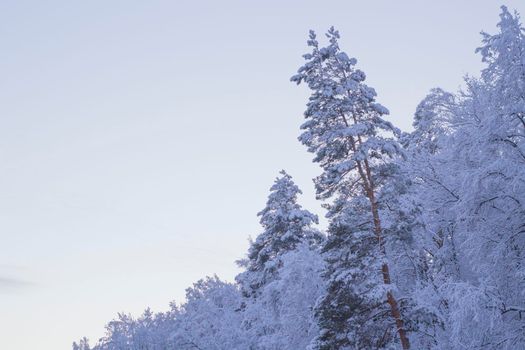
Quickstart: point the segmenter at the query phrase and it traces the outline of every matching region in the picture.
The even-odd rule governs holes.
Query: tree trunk
[[[364,160],[366,173],[368,180],[364,183],[368,183],[367,189],[365,189],[369,200],[371,204],[374,226],[374,231],[378,240],[380,250],[381,254],[385,255],[385,249],[382,237],[382,231],[380,218],[379,216],[377,203],[375,199],[374,187],[372,179],[369,165],[367,160]],[[397,331],[399,335],[402,347],[405,350],[410,349],[410,344],[404,328],[404,323],[396,300],[392,292],[388,290],[387,295],[387,301],[390,306],[392,315],[395,320]],[[382,268],[383,282],[388,285],[391,283],[389,268],[387,264],[383,263]]]
[[[370,202],[374,225],[374,231],[378,240],[380,252],[384,257],[385,251],[382,235],[382,230],[377,203],[375,199],[375,189],[368,160],[365,158],[363,167],[360,161],[357,161],[357,166],[358,172],[362,180],[366,194]],[[410,344],[404,327],[404,323],[396,300],[391,291],[387,291],[387,301],[390,306],[392,317],[394,318],[401,343],[403,349],[406,350],[410,349]],[[382,266],[383,283],[387,285],[391,284],[390,274],[388,265],[385,262]],[[356,152],[357,147],[355,138],[350,135],[349,139],[353,151]],[[344,113],[340,113],[347,128],[349,125]],[[359,136],[357,142],[362,143]],[[354,116],[354,121],[357,125],[357,121]]]

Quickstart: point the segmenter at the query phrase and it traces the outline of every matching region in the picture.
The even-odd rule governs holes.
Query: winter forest
[[[245,258],[236,263],[243,269],[233,283],[223,281],[216,276],[205,277],[188,288],[183,304],[172,303],[169,311],[155,314],[148,309],[138,318],[122,313],[106,325],[105,336],[91,345],[85,338],[72,344],[74,350],[138,350],[317,349],[321,350],[352,349],[525,349],[525,31],[517,14],[502,6],[497,33],[482,33],[480,47],[475,50],[485,66],[477,77],[467,76],[462,91],[450,92],[434,87],[415,109],[412,133],[403,132],[390,122],[387,106],[383,106],[374,88],[367,85],[365,73],[358,68],[357,60],[339,46],[340,33],[331,27],[324,36],[309,32],[304,63],[290,81],[310,90],[299,138],[320,168],[314,184],[318,200],[323,201],[324,213],[312,213],[299,204],[301,191],[287,172],[281,171],[270,188],[266,204],[258,214],[261,228],[251,243]],[[326,233],[317,228],[318,215],[325,215],[328,221]]]

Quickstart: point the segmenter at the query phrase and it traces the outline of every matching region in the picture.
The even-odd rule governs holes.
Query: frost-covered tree
[[[517,14],[512,14],[503,6],[498,25],[500,32],[492,36],[483,32],[483,46],[477,50],[486,64],[480,79],[466,78],[466,90],[456,96],[435,89],[420,105],[416,113],[415,131],[408,137],[409,161],[413,182],[417,188],[414,197],[423,209],[421,219],[425,226],[425,234],[418,237],[427,252],[428,269],[431,282],[420,294],[418,300],[432,307],[442,326],[437,328],[437,349],[516,349],[525,347],[523,315],[525,311],[523,293],[525,281],[523,249],[525,245],[525,207],[524,147],[525,127],[524,118],[525,78],[525,47],[524,32]]]
[[[106,334],[92,350],[163,350],[174,346],[169,335],[172,331],[174,327],[173,319],[169,313],[162,313],[154,314],[148,307],[140,317],[134,319],[130,314],[119,313],[117,318],[109,322],[106,326]]]
[[[285,171],[281,171],[271,188],[265,208],[258,214],[263,230],[251,244],[246,258],[239,263],[246,269],[236,277],[245,298],[243,306],[243,326],[252,341],[251,349],[293,349],[311,338],[312,330],[312,308],[318,296],[318,292],[323,288],[319,281],[319,248],[324,236],[312,226],[318,223],[317,216],[302,208],[298,203],[298,195],[302,193],[291,177]],[[303,300],[295,300],[301,296]]]
[[[89,341],[86,337],[83,337],[78,343],[74,342],[73,341],[72,349],[75,350],[90,350]]]
[[[524,259],[525,235],[525,120],[525,35],[517,14],[513,15],[503,6],[498,25],[500,32],[494,35],[483,33],[483,46],[478,49],[486,66],[479,80],[469,79],[462,103],[462,107],[457,116],[458,126],[454,134],[454,160],[464,167],[459,188],[458,200],[454,208],[457,214],[455,237],[459,246],[461,283],[448,285],[452,339],[457,343],[470,347],[484,347],[498,349],[515,349],[525,347],[524,295],[525,279]]]
[[[99,344],[94,349],[107,350],[115,350],[134,349],[134,335],[135,321],[131,315],[119,313],[116,319],[109,322],[106,326],[106,335],[101,339]]]
[[[328,291],[316,310],[321,330],[314,347],[319,349],[372,348],[386,348],[398,339],[404,349],[410,348],[399,303],[394,294],[395,288],[388,263],[378,194],[395,171],[392,161],[400,152],[400,145],[389,135],[398,134],[398,130],[383,118],[389,111],[376,101],[376,91],[364,83],[365,73],[355,68],[356,60],[340,50],[338,43],[339,33],[331,27],[327,34],[330,45],[320,48],[315,33],[311,31],[308,44],[313,50],[304,56],[306,62],[291,79],[298,84],[305,82],[312,91],[305,114],[306,121],[301,127],[304,131],[299,139],[315,156],[314,161],[320,164],[324,172],[315,180],[318,197],[322,199],[332,199],[332,203],[326,205],[330,221],[329,236],[324,248],[327,264]]]
[[[432,155],[438,152],[440,146],[442,146],[442,138],[450,133],[452,127],[451,125],[454,113],[454,107],[456,104],[454,95],[439,88],[433,88],[430,92],[418,105],[415,112],[413,125],[414,129],[410,134],[404,137],[405,145],[413,153],[424,156]]]
[[[91,350],[158,350],[179,349],[183,350],[198,349],[216,350],[231,349],[247,349],[247,345],[241,325],[242,315],[240,311],[241,301],[241,294],[236,285],[224,282],[215,276],[200,280],[186,290],[186,301],[180,305],[172,303],[171,310],[165,313],[153,314],[149,308],[137,319],[128,314],[120,313],[117,318],[109,322],[106,327],[106,334]],[[74,343],[73,350],[90,350],[87,340],[82,340],[79,344]]]
[[[450,156],[452,127],[458,107],[455,95],[439,89],[433,89],[417,107],[413,124],[414,131],[403,138],[406,157],[401,166],[405,179],[409,182],[408,191],[400,198],[410,202],[413,208],[418,208],[416,218],[418,226],[412,233],[412,261],[416,275],[414,288],[409,292],[413,303],[410,318],[410,327],[413,331],[412,340],[420,343],[419,348],[429,349],[440,348],[444,349],[451,348],[446,340],[444,329],[449,327],[447,315],[448,309],[442,288],[447,282],[459,280],[458,271],[459,257],[457,253],[455,234],[456,224],[456,213],[453,208],[458,199],[459,177],[457,173],[451,176],[451,169],[457,168]]]
[[[314,317],[313,309],[318,299],[325,289],[324,281],[321,275],[324,263],[319,251],[308,244],[304,243],[299,245],[292,250],[280,256],[281,265],[272,281],[261,287],[257,298],[247,299],[244,311],[244,319],[250,321],[251,326],[247,330],[247,334],[250,340],[250,348],[260,350],[287,350],[304,349],[318,333],[317,323]]]
[[[186,302],[180,306],[172,305],[175,321],[174,327],[170,336],[174,349],[187,350],[199,349],[212,350],[236,349],[241,350],[249,349],[243,335],[241,306],[241,294],[236,285],[224,282],[213,276],[199,281],[186,291]]]
[[[291,177],[283,170],[270,189],[270,193],[265,208],[258,213],[263,230],[251,244],[246,258],[238,263],[247,269],[236,278],[242,289],[244,295],[256,297],[258,290],[263,286],[273,280],[281,264],[279,257],[296,248],[298,244],[307,243],[313,246],[319,245],[323,238],[322,234],[312,226],[318,223],[317,216],[304,209],[297,203],[298,195],[302,193]]]

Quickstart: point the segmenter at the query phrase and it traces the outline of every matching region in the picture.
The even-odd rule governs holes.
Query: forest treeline
[[[206,350],[255,349],[259,350],[428,349],[525,349],[525,32],[518,15],[502,7],[497,34],[482,33],[481,46],[476,50],[485,64],[478,78],[466,77],[463,90],[452,93],[435,87],[416,107],[412,133],[402,132],[388,120],[389,110],[378,102],[376,91],[365,83],[365,73],[357,68],[357,61],[340,49],[338,31],[330,27],[323,44],[312,30],[309,35],[305,62],[290,80],[310,90],[299,139],[321,169],[314,181],[317,198],[323,202],[328,222],[326,233],[317,229],[318,217],[297,203],[301,192],[290,176],[283,170],[272,184],[265,208],[259,214],[261,231],[251,243],[246,258],[238,262],[242,269],[234,283],[226,283],[215,276],[202,279],[187,289],[185,303],[172,303],[170,311],[154,314],[148,309],[138,319],[122,313],[106,325],[106,335],[91,348],[86,338],[72,345],[74,350],[138,350],[195,349]]]

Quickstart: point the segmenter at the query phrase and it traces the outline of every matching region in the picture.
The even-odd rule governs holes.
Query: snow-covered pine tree
[[[265,350],[289,349],[304,348],[317,329],[315,322],[312,322],[312,309],[324,285],[320,275],[323,264],[318,250],[325,236],[312,226],[318,223],[317,216],[304,209],[297,203],[298,195],[302,193],[291,177],[283,170],[270,188],[270,192],[265,208],[258,214],[263,230],[251,244],[246,258],[239,263],[246,269],[236,278],[245,298],[243,308],[244,328],[251,342],[249,348]]]
[[[340,50],[338,45],[339,33],[332,27],[327,34],[330,44],[320,49],[315,33],[311,30],[308,43],[313,52],[304,55],[306,62],[290,80],[298,84],[305,82],[312,91],[305,114],[306,121],[301,127],[304,131],[299,139],[315,156],[314,161],[321,165],[323,172],[315,181],[318,198],[334,200],[327,206],[330,220],[329,235],[324,248],[327,264],[328,291],[317,307],[317,311],[321,332],[313,345],[315,349],[386,348],[394,342],[396,332],[404,350],[410,347],[399,305],[394,295],[395,289],[387,262],[379,204],[377,200],[378,192],[394,171],[390,160],[401,152],[399,144],[387,135],[397,134],[398,130],[382,118],[389,113],[387,109],[375,101],[376,91],[364,84],[365,73],[355,68],[356,60]]]
[[[259,288],[273,280],[280,264],[279,257],[292,250],[300,244],[307,243],[313,246],[317,246],[323,241],[323,235],[312,225],[318,223],[318,217],[307,210],[303,209],[297,202],[298,195],[302,193],[298,186],[293,182],[292,177],[283,170],[270,189],[270,193],[265,208],[257,214],[264,231],[258,235],[249,248],[247,258],[238,263],[247,269],[237,276],[236,280],[240,284],[244,297],[256,297]]]

